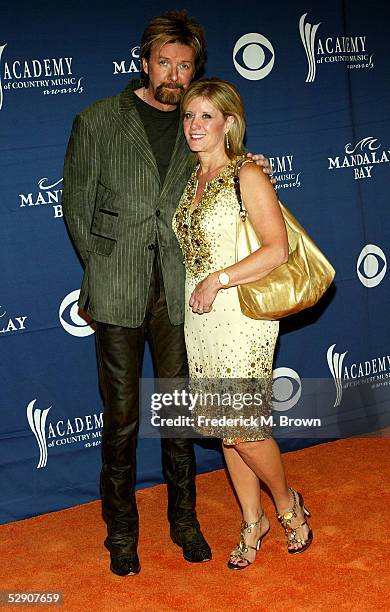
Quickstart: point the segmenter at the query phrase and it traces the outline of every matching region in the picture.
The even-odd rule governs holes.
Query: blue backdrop
[[[317,308],[284,322],[275,362],[274,403],[276,413],[298,414],[304,397],[309,398],[310,413],[323,418],[330,428],[280,434],[284,450],[306,445],[322,439],[370,431],[388,425],[390,356],[388,319],[390,291],[387,263],[389,251],[388,181],[390,157],[390,65],[388,60],[389,4],[378,0],[369,4],[362,1],[279,0],[278,5],[253,1],[205,3],[189,0],[185,7],[204,25],[208,42],[207,75],[224,77],[237,85],[246,103],[248,126],[247,148],[270,156],[278,182],[279,196],[302,222],[338,270],[335,284]],[[78,317],[76,303],[82,272],[77,256],[71,246],[61,213],[62,163],[73,118],[78,111],[98,99],[121,91],[130,78],[139,76],[139,39],[147,20],[170,7],[160,1],[131,3],[114,0],[108,2],[21,2],[2,13],[0,29],[0,199],[1,291],[0,295],[1,399],[0,442],[0,521],[7,522],[98,498],[102,404],[98,391],[93,329]],[[141,439],[138,448],[138,480],[141,487],[161,482],[159,440]],[[209,442],[196,446],[200,472],[221,466],[220,454]],[[150,355],[146,353],[144,375],[151,376]]]

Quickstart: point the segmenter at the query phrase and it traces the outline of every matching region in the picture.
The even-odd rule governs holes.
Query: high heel
[[[256,552],[260,550],[262,540],[269,530],[269,528],[259,537],[255,547],[245,543],[245,532],[250,533],[255,527],[259,526],[262,520],[265,515],[263,510],[257,521],[252,523],[248,523],[243,520],[241,524],[240,537],[240,541],[231,554],[227,565],[229,569],[236,570],[241,570],[246,568],[253,563],[244,556],[250,549],[255,550]],[[231,562],[235,560],[245,561],[246,565],[241,565]]]
[[[282,514],[277,514],[277,518],[284,528],[286,534],[289,554],[297,554],[305,551],[311,545],[313,538],[313,533],[311,528],[306,519],[298,526],[292,527],[291,522],[293,518],[297,518],[297,506],[298,504],[304,516],[309,517],[311,516],[310,512],[305,506],[303,496],[291,488],[289,488],[293,498],[293,508]],[[305,525],[307,525],[309,530],[306,540],[297,537],[297,529]],[[301,547],[296,549],[288,547],[291,545],[298,545],[301,544]]]

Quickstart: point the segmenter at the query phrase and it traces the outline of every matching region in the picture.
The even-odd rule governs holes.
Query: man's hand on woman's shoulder
[[[251,158],[258,166],[262,167],[263,172],[269,176],[270,183],[271,182],[273,186],[277,183],[277,179],[273,177],[273,172],[272,167],[268,159],[262,154],[253,154],[248,151],[247,157]]]

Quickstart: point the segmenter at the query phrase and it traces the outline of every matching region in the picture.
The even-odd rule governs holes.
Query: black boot
[[[168,493],[168,518],[170,525],[170,534],[172,541],[182,548],[184,559],[190,562],[201,562],[210,560],[212,556],[211,550],[200,529],[195,510],[196,498],[195,476],[196,472],[195,457],[192,439],[167,439],[161,438],[163,474],[167,483]]]
[[[105,547],[109,550],[111,559],[110,568],[113,573],[122,576],[126,576],[138,574],[141,568],[137,552],[138,536],[138,513],[135,498],[134,487],[130,492],[130,499],[119,510],[114,518],[112,511],[112,503],[109,502],[106,494],[102,494],[102,502],[103,516],[107,526],[108,535],[104,543]]]
[[[141,568],[138,556],[136,552],[129,554],[110,552],[111,560],[110,568],[113,573],[120,576],[128,576],[135,575],[139,573]]]
[[[195,526],[183,529],[176,529],[171,526],[170,534],[173,542],[182,548],[183,552],[183,558],[187,561],[195,563],[199,562],[203,562],[211,560],[212,556],[211,550],[201,531],[199,526],[195,528]]]
[[[137,554],[138,534],[138,514],[135,495],[136,473],[136,449],[139,415],[139,380],[141,369],[144,340],[143,328],[132,329],[98,322],[97,326],[96,341],[100,384],[105,407],[103,420],[101,485],[102,513],[107,526],[108,534],[104,544],[111,554],[111,570],[118,575],[130,575],[141,571]]]
[[[126,446],[129,453],[130,464],[120,468],[112,466],[107,460],[107,446],[104,450],[101,477],[102,514],[107,526],[107,536],[104,543],[111,556],[110,570],[114,573],[121,576],[133,575],[139,573],[140,565],[137,553],[138,537],[138,513],[135,495],[135,453],[136,441],[133,437]]]

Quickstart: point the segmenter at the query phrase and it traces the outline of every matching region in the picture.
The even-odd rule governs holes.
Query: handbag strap
[[[239,172],[241,168],[246,162],[251,162],[247,159],[242,159],[237,162],[233,179],[235,192],[240,209],[239,213],[242,221],[245,221],[248,215],[247,211],[244,207],[242,199],[240,187]]]

